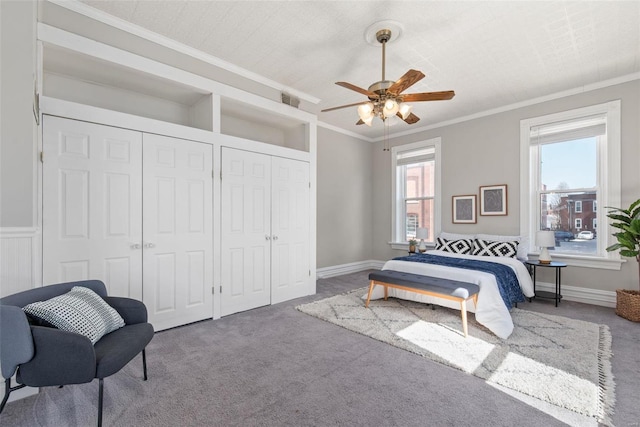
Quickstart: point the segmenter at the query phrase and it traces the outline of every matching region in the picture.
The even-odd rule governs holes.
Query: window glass
[[[394,221],[393,236],[393,243],[405,243],[409,240],[416,238],[417,228],[426,228],[428,232],[428,238],[424,240],[429,243],[433,243],[440,227],[437,213],[439,185],[437,181],[437,163],[439,156],[440,138],[435,138],[430,140],[398,146],[392,148],[392,164],[395,169],[393,191],[394,206],[393,217]]]

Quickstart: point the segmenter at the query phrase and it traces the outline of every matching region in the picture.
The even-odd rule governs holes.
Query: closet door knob
[[[143,246],[145,248],[154,248],[156,245],[154,243],[150,242],[151,243],[144,243]]]
[[[141,247],[141,245],[139,244],[131,244],[130,248],[133,249],[140,249]]]
[[[267,241],[271,240],[271,236],[267,235],[265,235],[265,238]]]
[[[276,235],[274,235],[273,238],[273,240],[278,240],[278,236]]]

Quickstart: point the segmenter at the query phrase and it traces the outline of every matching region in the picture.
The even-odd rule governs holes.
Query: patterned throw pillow
[[[487,256],[510,257],[516,258],[519,242],[515,241],[508,242],[496,241],[489,241],[480,239],[476,239],[474,243],[475,247],[474,255]]]
[[[84,335],[94,344],[103,336],[124,326],[124,319],[98,295],[89,288],[79,286],[75,286],[67,293],[45,301],[35,302],[24,307],[23,312],[49,323],[59,329]]]
[[[469,239],[448,240],[438,237],[436,240],[436,249],[448,252],[459,254],[471,254],[473,251],[473,240]]]

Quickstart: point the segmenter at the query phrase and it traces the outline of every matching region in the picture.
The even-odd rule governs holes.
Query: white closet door
[[[270,224],[271,220],[270,211],[271,186],[270,173],[271,157],[266,155],[226,148],[222,148],[222,229],[221,314],[226,315],[270,304],[270,245],[271,239]]]
[[[88,279],[98,279],[105,282],[110,295],[142,298],[142,258],[140,245],[142,233],[141,135],[137,132],[44,115],[43,122],[43,282],[47,284]]]
[[[150,320],[156,331],[212,317],[213,255],[212,192],[212,145],[149,134],[144,134],[143,193],[144,198],[143,213],[144,238],[143,243],[144,292],[143,300],[148,310]]]
[[[274,157],[272,163],[272,272],[271,295],[272,303],[277,303],[310,294],[309,227],[309,199],[310,195],[309,178],[309,163]]]

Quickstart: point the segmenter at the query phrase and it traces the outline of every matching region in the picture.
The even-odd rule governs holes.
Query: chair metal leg
[[[14,387],[11,387],[11,378],[7,378],[9,379],[5,379],[5,393],[2,401],[0,404],[0,412],[1,414],[8,400],[9,396],[12,391],[15,391],[23,388],[27,386],[24,384],[20,384]]]
[[[101,377],[99,380],[99,392],[98,413],[98,424],[97,422],[98,427],[102,427],[102,423],[103,403],[103,388],[104,388],[103,384],[103,380]]]
[[[147,372],[146,353],[146,349],[143,349],[142,352],[143,369],[144,377],[145,382],[147,379]]]

